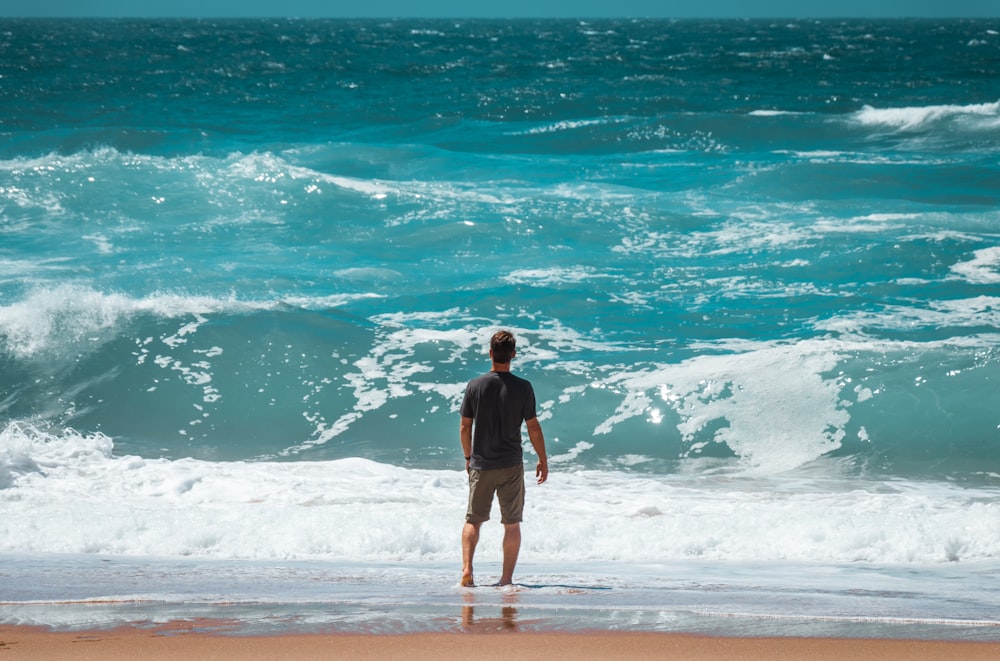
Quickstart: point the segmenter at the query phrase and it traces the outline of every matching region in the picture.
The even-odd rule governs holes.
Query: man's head
[[[509,364],[512,358],[516,353],[516,342],[512,333],[506,330],[502,330],[495,333],[492,337],[490,343],[490,355],[493,362],[500,364]]]

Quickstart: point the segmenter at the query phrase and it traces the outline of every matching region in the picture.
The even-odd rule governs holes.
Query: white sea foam
[[[754,250],[790,248],[803,242],[809,234],[808,230],[796,226],[792,223],[776,221],[769,215],[771,211],[756,213],[750,210],[741,212],[738,220],[725,223],[720,229],[693,235],[693,239],[698,242],[705,241],[710,254],[719,255]]]
[[[567,284],[583,282],[600,278],[610,278],[614,276],[601,273],[592,268],[584,267],[563,268],[555,267],[544,268],[518,269],[503,277],[505,281],[515,284],[530,284],[540,286],[550,286],[556,284]]]
[[[266,559],[325,559],[339,562],[448,561],[458,557],[457,540],[465,504],[466,478],[463,471],[405,469],[358,459],[318,462],[215,463],[188,459],[172,461],[112,455],[110,439],[98,434],[85,437],[69,431],[51,434],[22,425],[9,425],[0,435],[0,551],[22,553],[76,553]],[[1000,531],[992,524],[1000,514],[996,490],[901,482],[874,485],[872,491],[856,481],[760,478],[662,476],[601,471],[568,471],[555,462],[548,484],[528,486],[523,555],[551,561],[662,562],[677,560],[933,563],[994,558],[1000,551]],[[500,525],[485,525],[480,555],[483,562],[498,561]]]
[[[816,323],[816,329],[832,331],[846,335],[865,335],[873,330],[910,331],[916,329],[955,328],[981,328],[985,327],[1000,328],[1000,297],[980,296],[972,298],[930,302],[924,306],[887,306],[879,310],[845,313]],[[988,345],[994,340],[992,335],[978,337],[957,336],[943,341],[958,346]],[[868,347],[871,352],[889,350],[894,343],[870,338]],[[927,342],[927,348],[937,345]],[[896,347],[901,350],[905,345],[901,344]]]
[[[148,314],[164,318],[197,317],[220,313],[244,314],[256,311],[277,309],[284,304],[296,305],[305,309],[326,309],[343,305],[350,301],[378,296],[373,294],[336,295],[316,297],[290,297],[284,300],[240,300],[234,297],[193,296],[164,292],[142,297],[133,297],[120,293],[99,291],[84,285],[62,284],[57,286],[36,288],[21,300],[0,306],[0,340],[12,354],[25,358],[47,351],[87,343],[100,342],[113,336],[119,325],[140,314]]]
[[[733,220],[723,222],[716,228],[683,234],[668,232],[644,230],[634,236],[622,236],[619,244],[611,247],[613,252],[629,255],[639,255],[644,254],[662,259],[681,257],[690,258],[705,256],[720,256],[752,251],[788,250],[808,243],[815,235],[815,229],[789,221],[776,219],[788,215],[802,213],[803,209],[790,205],[781,205],[777,208],[743,208],[732,214]],[[712,211],[704,215],[715,215]]]
[[[0,202],[12,203],[21,209],[40,209],[47,214],[54,216],[63,215],[65,211],[61,197],[55,193],[28,189],[22,186],[14,186],[0,186]]]
[[[304,180],[326,184],[365,195],[377,199],[383,199],[397,191],[388,183],[375,180],[368,180],[330,174],[291,164],[284,156],[270,152],[257,152],[249,154],[233,154],[229,156],[228,171],[233,176],[258,182],[276,184],[285,179],[299,181]],[[322,191],[317,188],[307,186],[306,192],[312,194]]]
[[[603,117],[586,120],[571,120],[561,121],[541,126],[533,127],[522,132],[516,132],[512,135],[556,133],[557,132],[568,131],[593,126],[604,125],[615,121],[609,118]],[[618,120],[619,122],[625,120]]]
[[[803,342],[798,344],[765,346],[735,354],[701,356],[673,365],[659,365],[648,369],[619,373],[596,384],[624,389],[626,396],[613,415],[597,426],[594,434],[609,434],[618,423],[637,416],[646,417],[664,407],[674,410],[682,417],[678,429],[689,444],[708,426],[723,423],[714,433],[713,441],[728,445],[739,457],[748,472],[778,473],[796,468],[838,448],[849,416],[841,407],[842,397],[837,379],[823,375],[836,367],[838,357],[829,345],[821,342]],[[692,446],[688,454],[695,454],[704,446],[704,442]],[[770,408],[763,417],[760,408],[765,401]]]
[[[964,105],[932,105],[926,106],[878,109],[868,105],[853,115],[855,120],[866,126],[882,126],[902,130],[914,130],[942,120],[977,120],[979,123],[971,126],[993,127],[1000,118],[1000,102]]]
[[[440,367],[473,359],[484,360],[488,353],[489,328],[496,327],[496,320],[477,318],[464,310],[451,309],[440,311],[399,312],[376,315],[369,319],[376,325],[374,342],[368,353],[354,360],[342,377],[353,391],[354,406],[332,420],[317,418],[311,438],[281,450],[280,456],[294,456],[312,448],[324,445],[346,432],[367,414],[419,394],[434,393],[444,398],[450,411],[457,412],[467,380],[449,382],[440,376]],[[519,338],[518,363],[523,366],[556,361],[561,351],[568,349],[610,352],[621,350],[616,345],[589,339],[556,321],[529,328],[510,323],[504,326]],[[541,403],[543,420],[549,414],[544,411],[545,403]],[[560,369],[572,369],[571,365]]]
[[[403,274],[400,272],[392,269],[373,267],[352,267],[334,271],[332,275],[348,280],[353,280],[365,282],[380,281],[378,280],[390,282],[402,278]]]
[[[834,236],[840,234],[869,234],[878,235],[894,229],[906,228],[906,222],[919,218],[919,214],[869,214],[850,218],[819,218],[813,224],[811,229],[821,236]]]
[[[749,116],[761,117],[792,116],[808,114],[807,113],[795,111],[788,111],[769,109],[760,109],[749,112]]]
[[[995,284],[1000,283],[1000,247],[995,246],[975,251],[973,259],[953,265],[951,270],[958,275],[973,284]]]
[[[807,159],[810,163],[825,164],[831,163],[859,165],[883,165],[890,166],[911,165],[928,166],[949,164],[948,160],[924,154],[916,155],[912,153],[898,154],[820,150],[803,151],[775,150],[776,154],[792,155],[798,158]]]

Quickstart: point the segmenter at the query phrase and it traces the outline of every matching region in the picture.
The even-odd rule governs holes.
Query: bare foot
[[[475,587],[475,583],[471,574],[465,574],[462,576],[461,583],[461,587]]]

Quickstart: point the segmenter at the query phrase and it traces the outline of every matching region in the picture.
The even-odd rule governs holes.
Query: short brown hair
[[[490,343],[490,348],[493,362],[504,364],[509,363],[515,352],[516,348],[516,341],[512,333],[506,330],[502,330],[495,333],[492,337]]]

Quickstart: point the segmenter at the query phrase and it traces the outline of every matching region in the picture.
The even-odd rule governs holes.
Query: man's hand
[[[536,471],[537,483],[540,484],[544,483],[547,479],[548,473],[547,459],[543,459],[538,462],[536,467]]]
[[[530,442],[539,459],[536,469],[537,484],[543,484],[547,479],[548,473],[547,458],[544,437],[540,423],[536,417],[526,421],[526,425]]]

